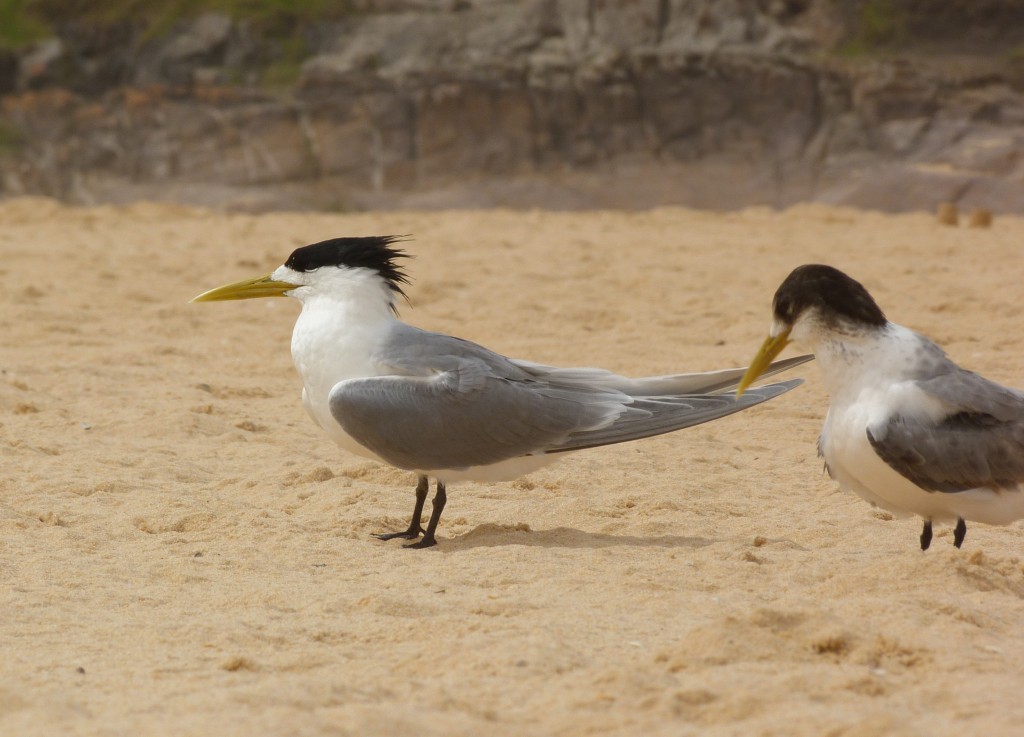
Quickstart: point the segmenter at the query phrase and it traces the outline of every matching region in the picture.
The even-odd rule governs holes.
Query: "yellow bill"
[[[288,292],[299,287],[295,284],[272,280],[270,275],[262,277],[236,282],[218,287],[203,293],[193,298],[190,302],[199,302],[237,300],[267,297],[282,297]]]
[[[736,390],[736,397],[741,396],[744,392],[771,364],[775,358],[789,343],[790,329],[786,329],[777,336],[769,336],[764,342],[743,376]]]

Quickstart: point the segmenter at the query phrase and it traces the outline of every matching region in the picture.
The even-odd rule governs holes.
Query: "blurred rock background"
[[[1024,209],[1024,8],[1020,0],[245,0],[0,0],[0,197],[39,193],[78,203],[122,202],[143,198],[240,209],[525,206],[567,208],[684,205],[719,208],[818,201],[897,211],[951,202],[1013,213]]]

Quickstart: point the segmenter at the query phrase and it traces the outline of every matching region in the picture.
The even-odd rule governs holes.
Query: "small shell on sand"
[[[943,203],[938,206],[937,213],[937,218],[938,222],[945,225],[956,226],[959,224],[959,216],[957,206],[953,203]]]
[[[968,223],[969,227],[976,228],[988,228],[992,226],[993,215],[990,209],[982,208],[975,208],[970,214]]]

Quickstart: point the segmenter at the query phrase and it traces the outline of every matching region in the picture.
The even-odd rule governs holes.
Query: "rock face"
[[[244,79],[267,46],[244,24],[214,13],[191,19],[158,40],[142,42],[140,30],[122,26],[89,33],[70,31],[11,60],[0,55],[0,137],[0,194],[40,193],[82,202],[118,201],[146,197],[244,208],[516,205],[557,207],[687,205],[724,208],[815,200],[893,210],[928,208],[943,200],[1011,212],[1024,207],[1024,71],[1011,55],[919,55],[892,59],[842,60],[826,51],[844,32],[832,0],[669,0],[621,2],[594,0],[488,0],[364,2],[358,14],[306,30],[309,55],[289,88],[269,93]]]

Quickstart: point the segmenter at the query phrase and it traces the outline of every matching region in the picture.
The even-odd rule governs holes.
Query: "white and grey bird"
[[[817,448],[829,474],[843,489],[853,491],[872,504],[901,516],[916,514],[925,520],[919,542],[923,551],[931,544],[933,521],[955,522],[954,546],[962,546],[967,520],[1002,526],[1024,517],[1024,392],[999,385],[957,365],[932,340],[888,320],[866,289],[841,271],[826,265],[804,265],[794,270],[775,291],[771,331],[737,389],[739,396],[789,343],[814,353],[831,400]]]
[[[269,276],[226,285],[197,296],[193,301],[212,301],[288,295],[302,303],[290,343],[294,362],[303,382],[303,403],[311,416],[341,448],[418,474],[412,522],[404,532],[377,535],[382,538],[422,539],[408,548],[436,545],[435,531],[446,500],[446,483],[463,480],[488,481],[511,480],[555,460],[563,453],[661,434],[720,418],[781,394],[803,383],[798,379],[756,388],[740,399],[733,395],[744,369],[632,379],[594,368],[556,368],[504,357],[472,342],[416,328],[399,321],[395,303],[408,279],[398,262],[407,255],[393,244],[401,238],[385,236],[334,239],[299,248]],[[421,528],[421,517],[430,476],[438,481],[427,528]],[[771,375],[811,359],[808,355],[765,367]]]

